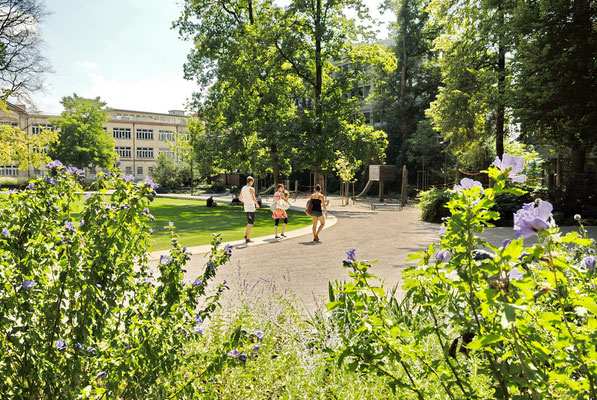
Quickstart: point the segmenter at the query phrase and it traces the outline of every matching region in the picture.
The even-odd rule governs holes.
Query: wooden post
[[[379,185],[379,201],[382,202],[384,201],[384,181],[383,181],[380,176]]]
[[[407,169],[406,165],[403,165],[402,174],[401,196],[401,202],[402,206],[406,206],[408,199],[408,178]]]
[[[352,198],[353,206],[355,203],[355,199],[356,201],[355,194],[355,182],[357,181],[353,181],[352,184],[352,193],[353,193]]]

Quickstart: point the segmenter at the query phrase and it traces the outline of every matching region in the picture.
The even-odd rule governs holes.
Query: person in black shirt
[[[321,187],[318,183],[315,187],[315,191],[310,197],[312,204],[311,217],[312,215],[313,224],[312,228],[315,242],[320,242],[319,235],[325,224],[325,219],[323,215],[324,211],[327,218],[327,208],[325,202],[325,197],[321,193]],[[319,221],[319,227],[317,226]]]

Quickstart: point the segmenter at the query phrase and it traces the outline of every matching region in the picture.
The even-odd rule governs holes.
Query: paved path
[[[224,305],[234,302],[240,292],[250,296],[259,296],[274,291],[288,297],[293,297],[306,308],[312,310],[326,301],[329,281],[349,279],[348,272],[342,268],[342,262],[346,257],[345,251],[356,247],[358,259],[378,260],[371,271],[385,280],[390,287],[400,283],[401,271],[406,265],[405,260],[409,254],[426,248],[430,243],[438,241],[439,225],[420,221],[420,210],[410,206],[401,211],[370,211],[367,204],[360,203],[355,206],[341,206],[338,200],[333,199],[330,208],[337,220],[335,225],[321,233],[321,243],[312,243],[310,234],[278,241],[266,239],[263,245],[237,246],[234,250],[230,262],[219,269],[216,281],[226,280],[230,289],[222,299]],[[513,237],[512,228],[491,228],[483,236],[498,246],[504,238]],[[187,268],[187,279],[193,279],[201,272],[205,260],[200,252],[195,252]],[[597,227],[590,227],[591,237],[597,237]],[[296,205],[303,207],[299,200]]]

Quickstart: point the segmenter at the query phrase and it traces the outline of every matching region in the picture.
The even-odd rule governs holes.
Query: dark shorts
[[[279,225],[279,221],[282,219],[284,224],[287,224],[288,220],[287,218],[281,218],[273,220],[275,221],[275,226],[278,226]]]
[[[255,212],[245,212],[247,218],[247,222],[249,225],[253,225],[254,224],[255,216]]]
[[[321,211],[311,211],[311,216],[315,217],[319,217],[323,216],[323,212]]]

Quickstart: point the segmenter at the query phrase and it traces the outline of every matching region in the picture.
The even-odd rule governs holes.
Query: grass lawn
[[[189,247],[209,244],[212,239],[212,233],[221,233],[223,243],[243,239],[246,227],[246,217],[242,206],[228,206],[229,200],[218,202],[217,207],[209,208],[205,206],[205,201],[163,198],[157,197],[149,206],[151,214],[156,218],[151,225],[155,232],[151,250],[162,250],[170,247],[170,239],[164,228],[170,220],[175,224],[175,231],[179,236],[179,244]],[[257,210],[255,223],[251,236],[256,237],[273,234],[274,223],[268,206]],[[289,218],[287,230],[291,230],[301,228],[312,223],[312,219],[304,213],[290,210],[287,211]]]

